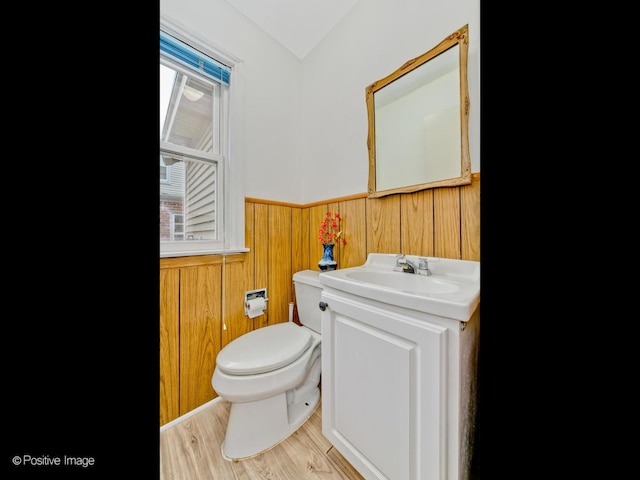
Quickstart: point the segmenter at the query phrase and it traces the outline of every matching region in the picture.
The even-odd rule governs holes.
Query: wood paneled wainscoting
[[[295,272],[305,269],[317,269],[317,263],[322,256],[322,247],[317,238],[320,225],[327,211],[340,213],[343,219],[341,226],[348,244],[336,246],[335,254],[339,269],[364,264],[369,253],[394,253],[480,261],[480,174],[474,173],[471,185],[438,188],[369,199],[366,193],[304,205],[299,205],[252,198],[245,198],[245,239],[249,252],[240,254],[166,258],[160,259],[160,406],[160,425],[164,424],[216,397],[211,382],[217,354],[223,346],[244,333],[271,324],[288,321],[288,303],[296,300],[292,277]],[[244,313],[244,291],[266,287],[269,301],[264,315],[250,320]]]

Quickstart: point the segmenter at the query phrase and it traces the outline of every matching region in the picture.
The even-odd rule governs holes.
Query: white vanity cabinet
[[[479,321],[479,306],[475,308],[467,322],[429,314],[358,296],[324,285],[322,295],[322,352],[322,433],[348,461],[367,479],[414,480],[467,480],[469,476],[474,435]]]

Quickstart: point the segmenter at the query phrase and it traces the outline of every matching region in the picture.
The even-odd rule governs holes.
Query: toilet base
[[[254,402],[236,403],[231,404],[225,439],[222,445],[222,456],[228,460],[240,460],[258,455],[282,442],[298,429],[314,412],[320,402],[320,389],[316,386],[305,397],[287,406],[287,391],[275,396]]]

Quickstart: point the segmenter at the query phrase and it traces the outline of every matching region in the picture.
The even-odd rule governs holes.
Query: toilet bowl
[[[237,338],[224,347],[218,354],[211,384],[219,397],[231,403],[225,439],[222,445],[222,455],[229,460],[237,460],[255,456],[275,446],[293,433],[313,414],[320,401],[321,349],[321,321],[319,305],[322,286],[319,280],[319,271],[305,270],[293,274],[298,314],[302,326],[292,322],[277,323],[251,331]]]

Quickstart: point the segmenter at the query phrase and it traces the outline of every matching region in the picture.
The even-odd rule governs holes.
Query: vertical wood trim
[[[184,414],[203,404],[217,396],[211,384],[216,358],[221,346],[220,327],[222,315],[221,302],[222,264],[181,268],[180,298],[180,415]]]
[[[306,251],[306,244],[308,237],[308,225],[304,224],[303,213],[303,209],[299,208],[291,208],[291,268],[292,274],[307,268],[308,260],[308,256],[303,255]],[[293,294],[293,290],[292,295],[289,301],[294,301]],[[305,216],[308,220],[308,215]],[[290,282],[292,284],[292,278]]]
[[[223,322],[227,329],[221,329],[221,347],[223,347],[236,338],[253,330],[253,319],[251,319],[244,313],[244,292],[253,289],[251,276],[249,272],[252,270],[249,260],[250,257],[246,254],[233,255],[225,256],[223,275],[223,295],[224,299],[223,306]]]
[[[292,208],[292,275],[299,271],[311,268],[309,264],[309,250],[310,236],[309,213],[308,208]],[[290,279],[291,293],[290,302],[296,302],[295,285],[292,278]]]
[[[460,187],[452,187],[450,188],[440,188],[434,190],[434,256],[438,257],[456,259],[461,259],[460,235],[461,229],[460,206]]]
[[[255,262],[255,276],[254,289],[263,288],[268,287],[269,277],[268,259],[270,254],[269,237],[269,232],[270,228],[269,221],[269,206],[264,204],[255,204],[254,226],[255,238],[254,246],[255,254],[254,258]],[[267,308],[264,315],[257,317],[253,320],[254,325],[254,329],[268,325],[270,308]],[[267,295],[271,293],[268,288]]]
[[[288,304],[291,297],[291,282],[292,276],[291,257],[292,253],[291,244],[291,207],[274,205],[268,205],[269,226],[268,289],[267,293],[269,298],[267,309],[269,313],[268,325],[288,321]]]
[[[253,285],[255,284],[255,219],[254,221],[255,213],[255,204],[250,202],[245,202],[245,245],[250,251],[246,253],[245,260],[246,264],[245,268],[250,280],[249,285],[249,289],[253,289]]]
[[[461,227],[462,249],[462,259],[480,261],[480,180],[474,179],[470,185],[461,187],[461,208],[462,222]]]
[[[342,246],[338,241],[334,247],[334,259],[336,260],[338,268],[343,268],[343,264],[341,262]],[[331,202],[327,204],[327,209],[325,213],[330,212],[332,217],[337,213],[340,214],[339,207],[339,202]],[[340,222],[340,229],[343,230],[344,226],[342,222]],[[319,261],[322,256],[322,254],[318,259]],[[318,224],[318,229],[320,227]]]
[[[338,266],[340,268],[347,268],[361,265],[365,263],[367,255],[366,214],[366,201],[364,197],[359,199],[350,200],[339,202],[339,210],[343,220],[341,226],[345,233],[347,244],[341,247],[341,254]]]
[[[179,283],[180,273],[179,269],[160,269],[160,407],[160,426],[180,416],[179,403],[179,292]]]
[[[245,272],[249,280],[246,285],[246,289],[241,292],[242,298],[244,301],[244,292],[250,290],[256,289],[257,280],[256,277],[256,224],[255,217],[256,205],[251,202],[245,202],[245,244],[251,250],[246,253],[245,262]],[[247,327],[254,330],[257,322],[245,316],[246,320],[251,325]],[[233,340],[229,336],[229,341]],[[243,314],[244,312],[244,304],[243,306]]]
[[[301,209],[301,216],[302,234],[301,243],[302,247],[301,251],[302,265],[302,269],[313,269],[314,265],[309,261],[310,256],[309,251],[310,238],[312,241],[312,233],[310,227],[309,214],[309,210],[305,208],[306,209]]]
[[[325,217],[329,207],[324,203],[323,205],[316,205],[308,208],[309,214],[309,241],[308,256],[309,268],[313,270],[319,270],[318,263],[322,257],[323,253],[323,249],[322,244],[318,241],[319,232],[321,224]]]
[[[434,256],[434,242],[433,237],[434,233],[433,208],[433,189],[431,189],[409,194],[405,194],[400,197],[401,203],[401,235],[402,253],[410,255],[427,256]]]
[[[391,195],[386,197],[376,198],[366,198],[367,253],[401,253],[400,226],[400,195]]]

